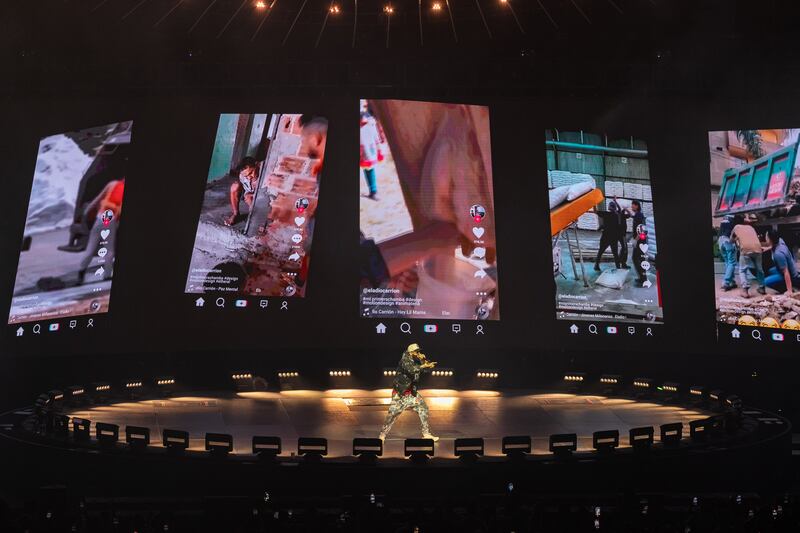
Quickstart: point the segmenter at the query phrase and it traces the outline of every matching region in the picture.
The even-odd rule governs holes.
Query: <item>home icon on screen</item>
[[[200,297],[196,299],[195,303],[196,307],[203,307],[205,303],[205,300],[201,297]]]
[[[731,334],[732,338],[737,339],[739,339],[741,334],[740,335],[740,331],[737,329],[733,329],[731,332]]]
[[[379,334],[385,334],[387,329],[385,325],[383,323],[379,323],[376,327],[376,333]]]
[[[578,326],[576,324],[572,324],[569,329],[570,329],[570,333],[575,334],[577,334],[579,330]]]
[[[24,328],[23,327],[19,327],[16,331],[16,336],[18,337],[23,336],[24,332]]]

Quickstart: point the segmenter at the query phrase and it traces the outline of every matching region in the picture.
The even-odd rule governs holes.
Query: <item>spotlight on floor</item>
[[[640,377],[634,379],[632,383],[634,390],[635,396],[639,397],[648,395],[652,392],[653,386],[653,380],[649,378],[644,378]]]
[[[550,436],[549,441],[549,451],[559,457],[567,457],[577,450],[577,436],[574,432],[567,434],[555,434]]]
[[[619,430],[604,430],[602,431],[597,431],[593,433],[593,448],[600,453],[609,453],[619,446]]]
[[[82,442],[87,442],[90,438],[90,428],[91,424],[90,420],[75,417],[72,418],[73,438],[75,441]]]
[[[150,430],[148,427],[130,426],[126,426],[125,431],[126,442],[132,450],[138,450],[146,448],[150,443]]]
[[[233,438],[231,434],[211,433],[206,433],[205,438],[205,450],[211,453],[211,455],[218,456],[225,456],[233,452]]]
[[[382,456],[383,452],[383,441],[378,438],[353,438],[353,455],[358,457],[363,461],[371,461],[378,457]]]
[[[629,431],[629,445],[636,451],[643,451],[648,450],[652,447],[654,440],[654,428],[650,426],[643,427],[631,428]]]
[[[682,433],[683,425],[679,422],[671,423],[660,425],[660,439],[663,446],[672,447],[678,446],[682,438]]]
[[[454,442],[454,455],[465,461],[474,461],[479,457],[484,455],[484,438],[457,438]]]
[[[254,375],[250,372],[237,372],[231,373],[231,377],[235,390],[239,392],[249,392],[255,390],[254,383]]]
[[[169,451],[175,453],[181,453],[189,448],[189,432],[181,430],[164,429],[162,433],[162,444]]]
[[[617,391],[622,384],[622,376],[615,374],[602,374],[599,381],[601,389],[604,393],[613,393]]]
[[[302,437],[298,439],[298,455],[303,456],[308,461],[319,461],[324,456],[328,455],[328,442],[326,438],[306,437]]]
[[[265,459],[269,458],[273,459],[282,452],[282,445],[281,438],[272,436],[253,436],[252,441],[252,450],[253,454],[259,455],[260,458]]]
[[[526,454],[530,454],[532,450],[532,441],[530,436],[524,435],[526,436],[509,436],[503,437],[501,446],[503,454],[509,457],[520,458],[524,457]]]
[[[115,446],[119,439],[119,425],[99,422],[95,424],[95,431],[96,439],[100,445],[107,446]]]
[[[433,457],[435,452],[435,445],[433,439],[417,438],[411,438],[404,441],[404,453],[405,457],[409,458],[413,461],[420,462],[425,462],[429,457]]]
[[[568,372],[563,375],[563,381],[565,386],[568,391],[572,392],[576,391],[581,388],[586,379],[586,373],[582,372]]]
[[[704,442],[706,441],[711,430],[711,426],[712,422],[710,418],[703,419],[689,421],[689,431],[690,437],[693,442]]]

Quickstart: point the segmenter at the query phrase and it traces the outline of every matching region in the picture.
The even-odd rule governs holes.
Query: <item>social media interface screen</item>
[[[12,324],[108,312],[111,292],[118,229],[121,222],[124,190],[128,172],[133,121],[126,121],[49,136],[40,141],[8,322]]]
[[[203,178],[206,187],[185,289],[186,293],[218,296],[231,295],[301,297],[306,296],[315,214],[319,199],[319,183],[326,145],[328,121],[323,117],[307,114],[224,114],[220,116],[208,174]],[[235,301],[235,307],[246,307],[247,301]],[[204,306],[205,299],[195,300],[198,307]]]
[[[647,146],[645,142],[634,137],[616,138],[598,132],[547,130],[545,136],[547,160],[547,187],[549,198],[553,264],[553,276],[556,288],[556,317],[561,320],[653,324],[664,323],[658,269],[658,252],[655,215]],[[608,334],[617,334],[616,328],[609,328]],[[582,329],[576,325],[572,332],[578,332]]]
[[[360,160],[358,174],[360,186],[360,312],[362,317],[387,318],[438,318],[460,320],[499,320],[497,253],[495,235],[489,108],[481,106],[393,100],[362,100],[360,114]]]

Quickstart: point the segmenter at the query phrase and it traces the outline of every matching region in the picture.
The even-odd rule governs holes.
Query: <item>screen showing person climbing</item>
[[[213,295],[216,306],[247,307],[247,299],[226,302],[225,296],[304,297],[306,293],[314,219],[319,197],[319,183],[326,143],[328,122],[324,117],[308,114],[222,114],[219,119],[206,184],[185,291],[192,294]],[[201,296],[194,300],[197,307],[205,306],[205,299]],[[264,308],[269,300],[259,302]]]
[[[800,199],[800,173],[797,168],[797,154],[800,129],[753,129],[709,132],[710,171],[715,291],[715,296],[719,338],[735,342],[800,342],[800,278],[796,259],[800,233],[798,197]]]
[[[361,254],[360,312],[362,317],[412,319],[499,320],[498,283],[491,154],[489,108],[483,106],[392,100],[362,100],[360,106],[360,232]],[[430,324],[425,331],[433,331],[436,325]]]
[[[127,121],[49,136],[40,141],[27,213],[9,317],[9,324],[45,321],[53,321],[46,327],[50,331],[59,331],[58,319],[108,312],[114,267],[117,231],[121,222],[123,195],[129,160],[133,122]],[[92,327],[94,320],[89,318],[79,327]],[[40,333],[43,325],[35,324],[31,333]],[[25,335],[25,327],[18,326],[17,336]],[[73,329],[79,325],[76,319],[68,322]]]
[[[647,143],[635,137],[613,137],[599,132],[547,130],[545,134],[554,280],[556,291],[556,317],[571,322],[570,333],[579,333],[584,329],[590,334],[652,335],[653,328],[635,326],[664,323],[659,278],[656,228]],[[600,328],[592,322],[616,322],[624,327],[608,326]],[[588,325],[577,325],[574,321],[590,321]]]

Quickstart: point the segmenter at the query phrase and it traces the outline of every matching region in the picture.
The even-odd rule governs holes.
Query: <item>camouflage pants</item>
[[[389,408],[381,433],[384,435],[388,434],[393,424],[403,411],[410,409],[416,411],[420,419],[421,425],[421,430],[423,435],[430,435],[430,430],[428,421],[429,415],[428,407],[422,396],[418,392],[416,396],[412,395],[400,395],[394,392]]]

